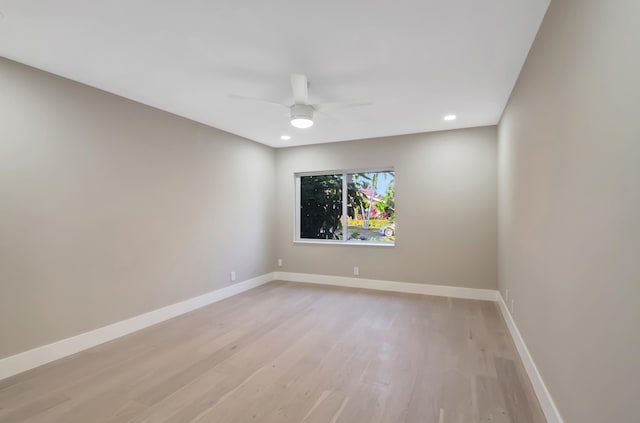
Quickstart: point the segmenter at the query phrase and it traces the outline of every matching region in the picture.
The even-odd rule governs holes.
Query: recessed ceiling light
[[[444,120],[447,121],[452,121],[456,119],[458,117],[455,115],[452,114],[444,116]]]
[[[279,138],[281,138],[281,140],[290,140],[291,138],[291,136],[287,135],[283,135]]]

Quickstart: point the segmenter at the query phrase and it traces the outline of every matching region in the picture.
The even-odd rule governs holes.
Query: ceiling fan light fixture
[[[305,129],[310,127],[313,126],[313,120],[312,120],[308,118],[292,118],[290,122],[291,122],[291,125],[297,128],[301,129]]]
[[[309,105],[300,104],[296,104],[291,107],[291,125],[297,128],[301,129],[305,129],[313,126],[313,107]]]

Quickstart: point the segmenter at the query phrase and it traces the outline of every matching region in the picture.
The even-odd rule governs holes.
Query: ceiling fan
[[[235,99],[255,101],[284,107],[290,109],[290,121],[291,125],[297,128],[304,129],[313,126],[313,122],[314,112],[318,111],[322,112],[326,109],[334,107],[339,107],[344,108],[366,106],[373,104],[370,102],[329,102],[313,104],[309,104],[308,93],[309,83],[306,75],[300,74],[291,74],[291,83],[294,101],[294,104],[290,105],[283,104],[278,102],[247,97],[232,94],[230,97]]]

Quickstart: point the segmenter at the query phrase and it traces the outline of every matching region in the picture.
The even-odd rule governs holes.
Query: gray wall
[[[499,126],[500,207],[500,290],[504,296],[506,288],[515,300],[514,318],[550,391],[566,421],[580,423],[636,423],[640,421],[638,398],[640,391],[640,152],[640,2],[633,0],[597,1],[553,0]]]
[[[497,289],[497,137],[496,126],[470,129],[298,147],[277,150],[277,252],[284,261],[283,271],[326,275],[353,276],[353,266],[359,266],[361,278],[492,289]],[[395,247],[352,246],[346,245],[314,245],[293,243],[294,199],[294,172],[371,168],[393,166],[396,173],[396,211],[397,234]]]
[[[229,271],[236,270],[240,281],[272,271],[275,258],[272,254],[275,162],[275,152],[271,148],[0,58],[0,358],[64,338],[229,285]]]

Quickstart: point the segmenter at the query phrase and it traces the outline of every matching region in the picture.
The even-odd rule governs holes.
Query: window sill
[[[327,245],[349,246],[380,247],[395,247],[395,243],[366,242],[343,241],[319,240],[300,240],[296,239],[293,244],[304,244]]]

